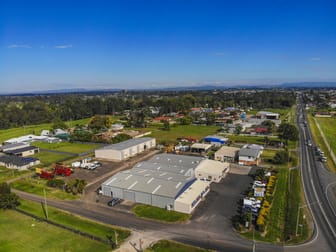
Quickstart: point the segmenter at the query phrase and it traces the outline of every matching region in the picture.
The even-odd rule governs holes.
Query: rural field
[[[50,143],[38,142],[34,142],[33,145],[40,148],[41,149],[56,150],[54,151],[67,152],[77,154],[84,152],[93,150],[101,146],[102,145],[96,144],[76,143],[65,142],[55,143]]]
[[[48,206],[48,215],[50,220],[68,227],[76,229],[87,233],[101,238],[106,239],[106,235],[111,235],[114,242],[115,231],[118,235],[118,242],[122,242],[130,235],[130,231],[120,228],[109,225],[105,225],[105,224],[92,221],[66,212],[61,210],[59,210],[53,207]],[[40,204],[33,202],[20,199],[21,204],[17,207],[20,209],[35,215],[42,218],[46,218],[45,217]]]
[[[157,143],[161,143],[163,142],[170,143],[174,143],[178,137],[191,137],[196,138],[200,140],[206,136],[211,134],[215,134],[221,128],[217,126],[209,126],[187,125],[175,125],[174,127],[172,124],[169,131],[160,129],[161,125],[159,126],[151,126],[146,128],[142,128],[141,130],[150,131],[152,132],[152,134],[148,136],[156,138]]]
[[[23,175],[28,173],[31,171],[20,171],[12,169],[9,169],[5,167],[0,167],[0,183],[10,180]]]
[[[1,225],[0,232],[0,250],[3,251],[78,251],[109,251],[110,249],[109,245],[98,242],[81,236],[68,231],[43,222],[41,222],[17,212],[9,210],[0,214],[0,221]]]
[[[5,130],[0,130],[0,143],[1,143],[11,138],[18,137],[25,135],[32,134],[40,135],[41,131],[51,129],[52,125],[52,123],[45,123],[47,124],[32,125],[28,125],[23,127],[7,129]],[[91,118],[87,118],[85,119],[70,121],[69,121],[65,123],[71,127],[77,125],[83,125],[88,123],[90,119]]]
[[[77,199],[81,196],[71,194],[56,188],[52,188],[46,185],[47,180],[42,179],[38,178],[32,178],[28,177],[30,178],[22,178],[17,180],[12,183],[12,187],[15,189],[26,192],[35,194],[40,196],[44,196],[44,189],[48,198],[49,198],[65,200],[72,200]]]
[[[332,172],[336,172],[336,164],[334,164],[331,158],[331,156],[327,147],[315,123],[313,116],[309,113],[308,114],[308,118],[309,124],[315,143],[320,147],[322,151],[324,151],[325,155],[327,158],[327,163],[328,167]],[[320,126],[329,142],[330,142],[332,148],[335,154],[336,154],[336,138],[335,140],[336,134],[335,130],[336,124],[336,118],[315,118],[319,121]]]
[[[53,163],[60,162],[73,158],[73,156],[69,155],[62,154],[56,153],[47,152],[43,151],[40,151],[40,152],[32,156],[32,157],[37,158],[41,161],[41,164],[38,166],[44,166],[42,167],[48,166]]]

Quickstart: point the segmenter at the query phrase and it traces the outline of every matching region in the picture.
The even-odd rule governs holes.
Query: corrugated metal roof
[[[182,155],[170,154],[158,154],[153,157],[149,160],[148,161],[155,164],[166,164],[170,166],[170,167],[175,165],[177,166],[189,168],[196,168],[200,161],[204,159],[205,158],[199,157]]]
[[[256,158],[259,156],[260,150],[255,149],[243,148],[239,151],[239,156],[248,156]]]
[[[99,149],[104,149],[121,150],[127,149],[129,148],[137,145],[143,143],[153,140],[155,138],[146,137],[142,137],[144,138],[139,138],[131,139],[115,144],[105,146]]]

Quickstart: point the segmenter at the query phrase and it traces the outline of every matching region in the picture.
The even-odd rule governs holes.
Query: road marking
[[[330,209],[331,208],[334,215],[336,216],[336,214],[334,208],[332,206],[328,196],[328,192],[329,186],[330,186],[336,183],[336,181],[330,183],[326,186],[325,193],[326,197],[329,205],[330,205]]]

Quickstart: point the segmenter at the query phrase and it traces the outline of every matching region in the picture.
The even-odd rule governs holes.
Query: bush
[[[288,157],[288,152],[283,150],[279,151],[277,151],[273,159],[273,163],[276,164],[284,164],[288,161],[289,155]]]
[[[47,181],[46,185],[50,187],[58,188],[63,189],[63,187],[65,183],[63,180],[59,179],[52,179],[48,181]]]

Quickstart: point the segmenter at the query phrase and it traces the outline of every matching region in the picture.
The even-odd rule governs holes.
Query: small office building
[[[120,161],[125,160],[138,154],[144,152],[144,151],[155,147],[156,146],[156,142],[155,138],[145,137],[141,138],[130,139],[116,144],[114,144],[105,146],[99,149],[95,150],[95,156],[97,159],[101,159],[113,161]]]
[[[211,182],[215,182],[217,183],[221,181],[221,179],[225,177],[229,170],[229,163],[224,163],[212,160],[206,159],[205,159],[196,167],[195,171],[195,175],[197,179],[210,181]]]
[[[229,146],[223,146],[217,151],[215,153],[214,159],[218,161],[224,162],[228,162],[233,163],[237,161],[238,159],[238,155],[240,148],[233,147]]]

